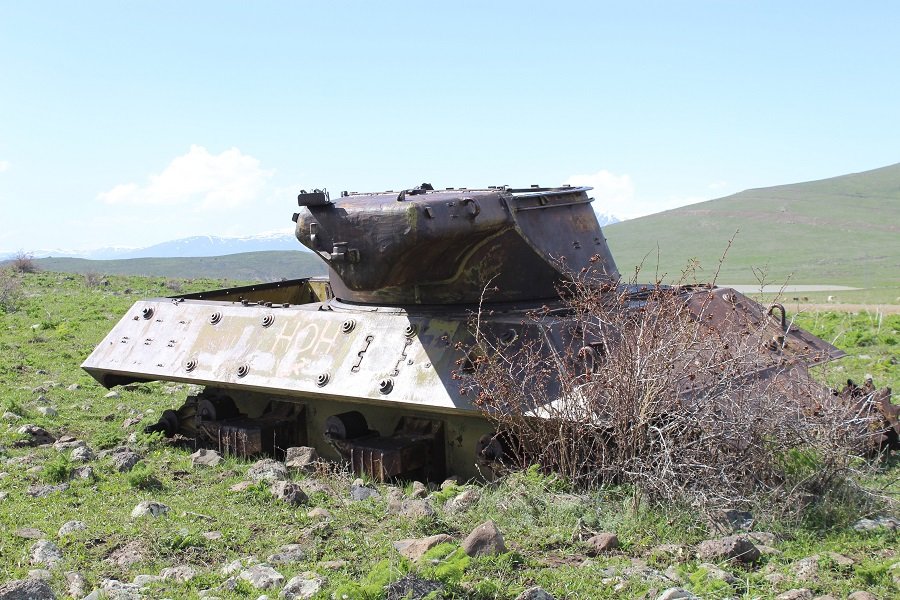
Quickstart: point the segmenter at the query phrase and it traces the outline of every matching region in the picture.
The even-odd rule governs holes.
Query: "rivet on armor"
[[[142,310],[142,314],[143,318],[148,320],[152,318],[154,314],[154,309],[151,307],[146,307]]]
[[[417,333],[417,325],[410,323],[405,328],[404,334],[408,338],[414,337]]]
[[[355,326],[355,321],[352,319],[348,319],[343,322],[341,326],[341,332],[346,334],[351,332]]]
[[[379,390],[381,394],[387,394],[391,392],[393,388],[393,381],[389,378],[384,378],[379,383]]]
[[[246,364],[245,364],[238,366],[237,373],[238,377],[245,377],[249,372],[250,367]]]
[[[183,367],[185,371],[189,372],[193,371],[196,367],[197,363],[196,359],[192,358],[184,362]]]
[[[271,326],[274,322],[275,318],[274,315],[270,314],[266,314],[262,319],[262,325],[263,327],[267,327]]]
[[[209,319],[210,324],[214,325],[220,322],[222,318],[222,317],[221,313],[217,312],[213,312]]]
[[[330,377],[329,377],[328,373],[322,373],[317,376],[316,383],[318,387],[322,387],[326,385],[329,381]]]

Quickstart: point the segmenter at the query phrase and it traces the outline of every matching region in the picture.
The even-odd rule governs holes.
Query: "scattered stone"
[[[413,561],[417,561],[429,550],[442,543],[447,543],[452,542],[452,538],[446,534],[439,534],[419,539],[404,539],[393,542],[394,548],[403,556]]]
[[[116,399],[120,398],[120,392],[114,390],[109,392],[103,397],[110,399]]]
[[[48,417],[53,417],[58,416],[58,411],[54,408],[50,406],[41,406],[37,408],[37,412],[43,416]]]
[[[768,532],[749,532],[745,534],[751,541],[758,545],[759,544],[772,545],[776,543],[777,540],[776,535]]]
[[[248,582],[254,587],[258,589],[269,589],[275,587],[279,587],[284,583],[285,579],[282,575],[272,568],[264,565],[255,565],[239,573],[239,578]]]
[[[330,570],[339,570],[344,568],[348,564],[346,560],[339,559],[335,560],[323,561],[318,564],[322,568]]]
[[[305,572],[290,579],[280,593],[280,597],[290,600],[306,600],[316,595],[321,589],[325,581],[315,573],[311,572]]]
[[[737,535],[703,541],[697,546],[697,554],[700,559],[711,562],[721,562],[727,560],[735,560],[745,563],[754,563],[760,558],[760,552],[746,536]]]
[[[685,546],[678,544],[661,544],[652,548],[647,554],[648,556],[665,557],[676,560],[686,560],[690,558],[691,551]]]
[[[875,531],[882,528],[893,530],[900,528],[900,520],[887,516],[877,516],[870,519],[866,518],[860,519],[853,525],[853,529],[857,531]]]
[[[389,512],[394,513],[407,518],[414,519],[433,516],[436,513],[429,500],[417,498],[407,498],[403,497],[401,492],[401,498],[389,500],[388,508]]]
[[[312,509],[307,513],[307,517],[314,519],[327,519],[331,517],[330,512],[326,509],[320,507],[316,507]]]
[[[54,493],[65,491],[70,487],[68,483],[62,483],[57,485],[41,484],[33,485],[29,487],[26,493],[30,496],[36,498],[46,497]]]
[[[75,532],[87,529],[87,524],[81,521],[73,520],[65,523],[61,526],[58,532],[58,537],[63,537],[71,534]]]
[[[28,571],[28,577],[31,579],[36,579],[49,580],[52,578],[52,574],[49,570],[43,569],[33,569]]]
[[[9,411],[5,411],[1,417],[6,421],[12,422],[20,420],[22,418],[20,415],[13,413]]]
[[[96,457],[93,452],[88,446],[81,446],[73,449],[70,455],[70,460],[73,462],[88,462]]]
[[[270,487],[270,491],[274,497],[294,506],[298,506],[308,502],[308,497],[299,484],[286,481],[275,481]]]
[[[458,479],[455,477],[449,477],[443,481],[440,485],[440,489],[443,490],[448,488],[452,486],[458,486]]]
[[[190,455],[191,463],[194,468],[215,467],[221,463],[223,459],[221,455],[218,451],[206,449],[200,449]]]
[[[179,565],[172,567],[164,568],[160,573],[161,577],[166,580],[172,580],[180,582],[188,582],[196,576],[196,570],[188,565]]]
[[[251,557],[247,557],[243,559],[237,559],[225,565],[219,570],[222,575],[228,576],[239,572],[245,568],[245,566],[249,567],[256,562],[256,559]]]
[[[254,482],[250,481],[242,481],[234,485],[229,488],[231,492],[241,492],[245,491],[254,485]]]
[[[589,547],[588,552],[588,556],[596,556],[602,553],[609,552],[619,547],[619,541],[615,533],[603,532],[589,538],[587,541]]]
[[[839,600],[833,596],[829,595],[819,596],[816,597],[812,600]]]
[[[408,574],[399,580],[385,586],[386,600],[422,600],[426,598],[438,600],[444,597],[441,594],[444,588],[443,584],[437,581],[424,579],[412,574]]]
[[[425,498],[428,494],[428,490],[427,486],[423,483],[419,481],[413,481],[410,496],[412,498]]]
[[[809,589],[803,588],[789,590],[775,597],[775,600],[811,600],[813,597],[812,593]]]
[[[137,518],[147,516],[157,517],[165,514],[169,512],[169,507],[161,503],[153,501],[142,501],[135,507],[131,513],[131,518]]]
[[[55,438],[44,429],[38,426],[30,424],[26,424],[17,429],[17,434],[29,436],[27,440],[23,440],[24,443],[17,442],[13,445],[19,444],[21,446],[39,446],[47,444],[51,444],[55,442]]]
[[[297,469],[309,472],[315,470],[315,466],[319,458],[315,448],[303,446],[301,447],[291,447],[286,450],[285,463],[288,468]]]
[[[854,560],[846,556],[835,552],[829,551],[824,553],[823,552],[823,556],[830,560],[836,566],[845,569],[851,567],[855,564]]]
[[[55,595],[47,582],[41,579],[28,579],[24,580],[14,580],[0,585],[0,600],[56,600]]]
[[[101,584],[101,590],[106,593],[106,597],[113,598],[119,600],[138,600],[140,597],[140,587],[134,584],[124,583],[118,580],[112,579],[106,579]]]
[[[127,448],[122,447],[114,450],[110,455],[113,464],[117,471],[122,472],[129,472],[141,460],[141,456],[133,452]]]
[[[376,489],[365,485],[362,479],[357,479],[351,484],[350,491],[350,496],[352,501],[361,501],[371,497],[372,498],[379,498],[380,495]]]
[[[84,596],[87,585],[87,581],[83,574],[79,572],[69,572],[65,574],[67,585],[67,590],[70,596],[74,598],[80,598]]]
[[[532,587],[527,589],[518,596],[517,596],[516,600],[556,600],[553,596],[540,587]]]
[[[115,549],[106,559],[119,567],[128,568],[132,565],[141,562],[145,560],[145,549],[142,543],[138,540],[134,540],[121,547]]]
[[[740,580],[731,573],[724,570],[711,563],[702,563],[698,565],[698,569],[705,569],[708,578],[724,581],[729,584],[734,584]]]
[[[8,492],[4,491],[0,491],[0,500],[5,500],[8,496],[9,495]]]
[[[506,552],[506,548],[503,535],[492,520],[489,520],[477,526],[462,543],[462,547],[468,556],[497,555]]]
[[[300,562],[306,559],[307,555],[306,549],[301,544],[289,544],[282,547],[279,552],[271,555],[267,558],[267,562],[274,564],[286,564]]]
[[[669,588],[663,591],[657,598],[657,600],[699,600],[699,598],[683,588],[673,587],[675,588]]]
[[[213,541],[219,540],[224,537],[222,533],[218,531],[211,531],[202,533],[202,535],[206,540]]]
[[[71,471],[70,479],[81,479],[85,480],[94,478],[94,469],[90,466],[83,466],[75,468]]]
[[[878,600],[878,597],[867,591],[863,591],[861,590],[852,592],[847,598],[847,600]]]
[[[819,566],[818,562],[819,558],[817,554],[794,562],[792,569],[797,579],[804,581],[816,581],[818,578]]]
[[[162,576],[158,575],[140,574],[133,579],[132,583],[142,588],[147,586],[153,583],[164,580]]]
[[[287,480],[289,477],[288,471],[284,463],[271,459],[262,459],[250,467],[247,473],[247,477],[253,481],[270,481]]]
[[[459,513],[467,511],[475,505],[480,499],[480,493],[474,489],[467,489],[457,495],[449,500],[444,505],[444,510],[449,513]]]
[[[123,422],[122,427],[124,429],[128,429],[132,427],[141,423],[142,419],[138,417],[134,417],[132,418],[128,418]]]
[[[40,530],[35,528],[20,528],[14,532],[14,536],[24,539],[33,539],[38,540],[43,539],[47,536]]]
[[[62,551],[52,542],[45,540],[40,540],[31,547],[31,557],[30,561],[32,565],[45,565],[52,568],[63,559]]]

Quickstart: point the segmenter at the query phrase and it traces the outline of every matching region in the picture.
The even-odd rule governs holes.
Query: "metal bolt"
[[[263,327],[267,327],[271,326],[274,322],[275,318],[273,314],[266,314],[262,319],[262,325]]]
[[[393,388],[393,380],[389,378],[384,378],[379,383],[379,390],[381,394],[387,394],[391,392]]]
[[[404,334],[407,338],[411,338],[415,336],[417,332],[417,325],[410,323],[405,328]]]
[[[210,324],[214,325],[220,322],[222,318],[222,317],[221,313],[217,312],[213,312],[209,319]]]
[[[237,373],[238,377],[245,377],[249,372],[250,367],[246,364],[245,364],[238,366]]]
[[[348,319],[343,322],[341,326],[341,332],[345,334],[350,333],[354,329],[355,325],[355,321],[352,319]]]
[[[183,366],[185,370],[189,372],[193,371],[196,367],[197,363],[196,359],[191,358],[193,359],[186,360]]]
[[[330,378],[328,373],[322,373],[317,376],[316,383],[318,387],[323,387],[328,383]]]
[[[152,318],[154,314],[154,309],[151,307],[146,307],[142,310],[142,314],[143,318],[148,320]]]

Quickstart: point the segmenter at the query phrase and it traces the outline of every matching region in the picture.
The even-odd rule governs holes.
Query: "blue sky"
[[[441,186],[594,184],[597,210],[630,218],[751,188],[824,178],[900,162],[900,3],[882,2],[457,2],[436,6],[423,2],[0,2],[0,251],[140,246],[195,234],[244,235],[289,228],[298,188],[365,191],[400,189],[426,181]]]

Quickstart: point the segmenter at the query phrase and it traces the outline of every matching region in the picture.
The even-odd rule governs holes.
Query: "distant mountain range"
[[[26,253],[35,258],[78,258],[92,260],[116,260],[142,258],[189,258],[222,256],[241,253],[279,251],[308,251],[296,238],[293,230],[289,230],[242,237],[194,236],[168,241],[142,248],[126,248],[108,247],[84,251],[76,251],[59,249],[30,250]],[[610,214],[597,214],[601,227],[622,221]],[[5,252],[0,251],[0,261],[14,257],[18,253],[9,251]]]

